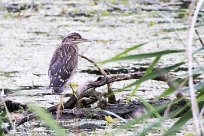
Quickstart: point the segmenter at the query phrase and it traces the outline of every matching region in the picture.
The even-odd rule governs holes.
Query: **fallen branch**
[[[76,95],[73,94],[64,104],[64,108],[66,109],[70,109],[74,108],[78,100],[85,96],[86,95],[90,95],[89,91],[90,91],[92,95],[93,91],[92,93],[93,89],[95,92],[95,88],[100,87],[107,84],[120,81],[126,80],[137,79],[143,76],[145,74],[140,72],[135,72],[133,73],[123,74],[109,75],[105,77],[99,77],[97,80],[93,81],[87,81],[85,84],[81,85],[78,87]],[[36,117],[35,113],[32,113],[21,119],[16,121],[15,125],[16,127],[26,122],[35,118],[37,118]],[[58,104],[47,109],[47,111],[52,113],[56,111],[58,106]],[[167,81],[167,77],[164,75],[162,75],[154,79],[156,80],[163,81]],[[4,130],[9,130],[12,128],[10,127],[9,127]]]
[[[64,120],[69,119],[76,117],[86,118],[99,119],[104,119],[105,116],[110,115],[114,117],[117,117],[114,115],[110,113],[113,113],[125,119],[134,118],[139,116],[149,110],[146,108],[142,102],[138,101],[132,101],[128,103],[109,104],[108,102],[105,106],[102,106],[102,107],[98,105],[97,108],[83,108],[77,109],[79,108],[73,109],[67,109],[61,110],[61,115],[62,115],[60,119]],[[174,104],[171,103],[173,103],[171,99],[161,99],[154,102],[150,101],[149,103],[151,103],[154,107],[158,107],[165,104],[169,104],[172,106],[168,107],[169,112],[176,111],[188,103],[189,100],[188,100],[183,97],[184,98],[178,99],[176,99]],[[173,115],[173,117],[178,117],[183,116],[181,115],[190,109],[190,108],[188,105],[185,110],[176,115]],[[158,112],[161,113],[159,114],[164,115],[165,114],[166,108],[164,108]],[[53,114],[55,115],[56,113],[54,112]]]
[[[80,98],[81,98],[81,94],[82,94],[87,90],[91,89],[92,88],[100,87],[106,84],[125,80],[137,79],[143,76],[145,74],[140,72],[135,72],[133,73],[123,74],[119,74],[111,75],[104,77],[99,77],[97,80],[93,81],[88,81],[84,84],[80,86],[79,87],[77,90],[77,97]],[[157,80],[162,81],[167,81],[167,77],[166,75],[162,75],[156,78],[153,79]]]
[[[27,105],[26,104],[22,104],[18,102],[16,102],[9,100],[5,100],[5,103],[7,107],[9,112],[11,112],[21,109],[27,109]],[[0,110],[2,110],[6,107],[0,107]]]

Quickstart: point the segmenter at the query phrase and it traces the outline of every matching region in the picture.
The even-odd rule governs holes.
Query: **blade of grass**
[[[59,126],[57,122],[51,117],[51,115],[42,108],[41,108],[37,105],[33,103],[32,103],[28,104],[28,105],[31,110],[31,111],[35,112],[40,119],[41,120],[45,123],[47,123],[45,124],[51,128],[51,129],[55,131],[57,136],[66,136],[65,130]]]
[[[183,86],[187,85],[188,79],[189,78],[182,79],[176,78],[172,80],[171,83],[170,85],[169,83],[169,88],[164,91],[163,92],[160,96],[157,97],[159,98],[165,97],[173,93],[178,89],[183,87]]]
[[[129,48],[128,48],[120,53],[116,55],[113,57],[111,58],[117,58],[122,56],[133,50],[134,50],[146,44],[157,40],[168,39],[170,38],[168,37],[165,37],[161,38],[157,39],[159,38],[155,39],[153,39],[149,41],[139,44],[137,44]]]
[[[160,115],[155,109],[152,105],[139,96],[137,96],[144,105],[153,113],[154,113],[155,117],[160,118],[161,116]],[[145,76],[150,73],[151,73],[153,69],[160,59],[162,57],[160,56],[156,57],[155,59],[150,66],[149,66],[144,75]],[[138,82],[135,86],[135,87],[131,93],[130,96],[131,97],[134,95],[140,86],[141,84],[141,82]]]
[[[142,130],[138,135],[139,136],[146,136],[148,132],[149,131],[156,127],[160,127],[161,126],[161,122],[164,121],[164,118],[160,118],[159,121],[157,121],[149,125]]]
[[[197,92],[201,92],[198,96],[198,101],[203,101],[204,99],[204,89],[202,89]]]
[[[130,128],[131,127],[135,124],[140,123],[140,121],[143,121],[141,120],[146,119],[152,116],[153,116],[154,113],[152,112],[146,111],[148,112],[146,112],[140,116],[130,120],[126,123],[120,126],[119,128],[126,129]],[[158,106],[154,109],[157,110],[158,113],[162,112],[165,108],[171,104],[171,105],[176,103],[179,101],[173,101],[166,103]]]
[[[166,50],[162,51],[154,52],[150,53],[146,53],[133,55],[129,55],[122,57],[116,57],[116,58],[114,57],[110,59],[99,62],[97,63],[101,64],[104,64],[109,62],[118,61],[127,60],[138,59],[142,59],[156,57],[165,55],[175,53],[180,53],[185,51],[183,50]]]
[[[140,44],[134,45],[134,46],[127,49],[118,54],[111,58],[115,58],[122,57],[124,55],[125,55],[129,52],[142,46],[148,43],[149,42],[145,42]]]
[[[173,135],[174,134],[178,131],[182,129],[180,128],[185,125],[188,120],[192,118],[192,109],[188,110],[175,124],[163,135],[166,136]],[[203,101],[201,102],[199,102],[199,107],[203,107],[204,103]]]
[[[161,71],[155,70],[153,71],[145,76],[144,76],[138,80],[135,81],[129,84],[121,89],[116,90],[115,92],[119,91],[118,92],[124,91],[123,90],[133,86],[136,84],[141,83],[145,81],[159,77],[161,74],[164,74],[174,69],[175,68],[179,67],[181,65],[186,63],[183,62],[179,62],[181,63],[178,63],[174,65],[166,67],[159,69]]]
[[[168,72],[173,69],[176,68],[181,65],[185,63],[181,62],[182,63],[178,63],[171,66],[159,69],[160,70],[155,70],[144,76],[134,83],[136,84],[137,83],[141,83],[148,80],[153,79],[160,76],[161,75]]]
[[[194,88],[196,90],[200,90],[204,88],[204,82],[200,82],[196,84],[195,83]],[[184,87],[186,88],[182,88],[181,91],[188,91],[189,89],[189,87]]]
[[[154,114],[151,112],[146,112],[140,116],[130,120],[126,123],[120,126],[119,128],[124,129],[128,129],[132,127],[134,125],[145,119],[146,119],[152,116]],[[166,105],[162,105],[156,108],[156,109],[159,113],[161,110],[165,110],[163,109],[167,106]]]
[[[150,112],[151,111],[156,118],[161,118],[161,117],[158,111],[148,102],[141,97],[137,95],[137,99],[138,97],[139,99],[145,106],[146,108],[147,106],[147,110],[148,108]]]
[[[193,69],[193,70],[192,73],[193,71],[193,76],[196,75],[198,75],[203,74],[204,70],[204,67],[201,67]],[[187,78],[188,77],[188,73],[183,73],[185,74],[181,74],[180,73],[179,78]],[[195,76],[194,78],[196,78]]]
[[[160,59],[162,57],[160,56],[156,57],[155,59],[150,66],[149,66],[144,75],[145,76],[150,73],[151,73],[153,69]],[[142,82],[138,81],[138,82],[135,86],[135,87],[131,93],[130,96],[131,97],[134,95],[140,86]],[[139,81],[141,79],[140,77]]]
[[[161,56],[156,57],[155,59],[152,63],[148,68],[145,73],[145,75],[149,74],[151,72],[158,62],[160,60]]]
[[[204,49],[204,47],[200,47],[200,48],[193,52],[193,56],[194,55],[197,53],[198,53]]]
[[[173,83],[172,84],[174,85],[171,86],[162,93],[158,98],[166,97],[167,96],[171,94],[177,90],[178,89],[186,85],[187,85],[188,81],[188,77],[187,77],[184,79],[178,79],[182,77],[183,76],[179,76],[179,78],[177,78],[172,81]],[[192,77],[195,79],[200,75],[198,74],[196,74]],[[198,84],[197,87],[194,89],[198,89]]]
[[[120,53],[111,58],[111,59],[121,57],[124,55],[125,55],[131,51],[136,49],[146,44],[157,40],[168,39],[170,38],[168,37],[165,37],[161,38],[153,39],[149,41],[143,43],[137,44],[129,48],[128,48]]]
[[[160,98],[165,97],[173,93],[176,89],[176,88],[172,86],[170,87],[163,92],[158,98],[159,99]]]
[[[143,135],[147,134],[148,131],[157,126],[161,126],[161,122],[163,122],[166,118],[161,117],[160,119],[159,117],[159,121],[155,122],[150,125],[148,126],[150,127],[145,127],[139,135]],[[184,111],[187,107],[188,106],[190,105],[190,100],[189,102],[185,104],[185,106],[174,111],[173,111],[170,113],[169,114],[168,118],[175,118],[175,116]],[[179,99],[171,103],[167,104],[164,105],[167,107],[171,105],[173,105],[179,102],[181,99]]]

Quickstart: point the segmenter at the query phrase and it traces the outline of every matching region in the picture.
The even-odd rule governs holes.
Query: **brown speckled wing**
[[[62,88],[69,79],[75,70],[76,70],[78,61],[78,49],[77,45],[71,44],[72,45],[66,44],[62,44],[64,45],[59,46],[56,50],[51,60],[49,67],[48,74],[50,78],[50,83],[49,87],[54,89],[55,92],[62,92],[64,90],[60,90],[58,91],[58,89],[64,89]]]

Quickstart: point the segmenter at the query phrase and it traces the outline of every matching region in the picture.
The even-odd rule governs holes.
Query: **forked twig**
[[[111,84],[109,83],[107,84],[108,92],[108,102],[114,104],[112,103],[116,103],[116,98],[114,93],[111,88]],[[105,70],[104,70],[97,65],[96,62],[95,62],[91,59],[86,57],[86,56],[79,54],[79,56],[87,60],[93,64],[100,72],[105,78],[108,74],[105,72]]]

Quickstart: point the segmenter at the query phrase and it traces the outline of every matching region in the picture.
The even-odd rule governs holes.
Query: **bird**
[[[89,40],[81,37],[82,36],[78,33],[75,32],[68,34],[62,41],[60,45],[61,46],[58,46],[54,53],[49,65],[48,73],[50,80],[49,88],[51,88],[55,94],[61,94],[66,86],[66,85],[71,83],[72,78],[76,72],[77,71],[78,63],[78,58],[79,52],[77,44],[84,42],[89,42]]]

